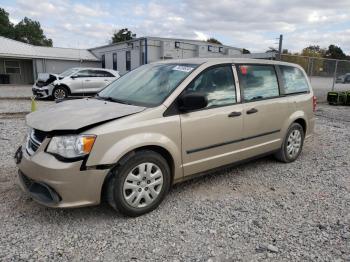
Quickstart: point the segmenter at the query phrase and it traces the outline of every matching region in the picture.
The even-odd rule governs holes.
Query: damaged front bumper
[[[40,98],[46,98],[51,97],[54,86],[52,85],[45,86],[41,87],[39,87],[35,85],[33,85],[32,90],[33,95]]]
[[[15,159],[19,170],[18,175],[19,186],[26,192],[37,202],[48,207],[63,208],[79,207],[99,204],[101,200],[102,187],[109,170],[81,170],[82,161],[71,162],[67,163],[59,161],[55,157],[40,150],[31,156],[27,153],[25,148],[21,147],[16,151]]]

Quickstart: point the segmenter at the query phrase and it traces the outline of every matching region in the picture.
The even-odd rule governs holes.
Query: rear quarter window
[[[284,89],[285,94],[301,93],[310,91],[309,90],[309,88],[308,83],[302,71],[298,68],[291,66],[279,66],[281,73]]]

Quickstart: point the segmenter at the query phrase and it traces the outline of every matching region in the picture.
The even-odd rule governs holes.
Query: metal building
[[[60,73],[70,68],[79,66],[90,67],[101,67],[100,60],[87,50],[67,48],[48,47],[34,46],[0,36],[0,84],[32,84],[37,77],[38,73]]]
[[[179,39],[175,39],[154,37],[142,37],[123,42],[107,45],[89,49],[92,53],[100,59],[102,63],[102,67],[118,70],[120,74],[124,74],[129,71],[141,65],[165,59],[175,59],[199,57],[243,57],[242,49],[224,45],[214,44],[203,41]],[[264,54],[250,54],[250,57],[263,58],[270,58],[271,54]]]
[[[274,53],[263,53],[243,54],[242,49],[234,47],[223,45],[209,43],[205,41],[151,37],[142,37],[119,43],[111,44],[89,49],[94,55],[100,59],[103,67],[116,70],[121,74],[123,74],[141,65],[165,59],[175,59],[199,57],[243,57],[265,59],[274,59],[275,55]]]

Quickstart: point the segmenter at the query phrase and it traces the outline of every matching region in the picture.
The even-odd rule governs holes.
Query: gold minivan
[[[312,134],[315,120],[314,115],[316,100],[304,70],[298,65],[276,61],[245,59],[198,59],[170,60],[144,65],[126,74],[98,93],[96,97],[64,101],[30,114],[26,118],[28,129],[26,141],[16,152],[15,159],[19,169],[20,186],[36,201],[49,207],[77,207],[99,204],[104,198],[116,209],[127,216],[137,216],[155,209],[165,197],[171,185],[216,168],[273,153],[278,160],[288,163],[297,159],[302,150],[304,139]]]

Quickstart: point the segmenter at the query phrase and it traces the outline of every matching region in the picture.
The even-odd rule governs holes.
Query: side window
[[[79,77],[91,77],[91,70],[82,70],[78,72],[75,74]]]
[[[243,95],[244,101],[251,101],[258,100],[275,97],[279,96],[279,91],[278,82],[274,66],[268,65],[239,65],[239,77],[240,85]]]
[[[104,77],[115,77],[113,74],[107,71],[104,71]]]
[[[203,93],[207,96],[208,102],[207,108],[219,106],[223,106],[232,104],[236,103],[236,93],[232,70],[231,65],[224,65],[226,66],[215,67],[207,70],[202,73],[193,81],[189,85],[186,89],[186,92],[198,92]]]
[[[106,71],[100,70],[94,70],[94,76],[97,77],[114,77],[112,74]]]
[[[284,86],[285,90],[285,94],[289,94],[303,92],[309,91],[309,89],[307,81],[304,76],[304,75],[301,70],[295,67],[289,66],[279,66],[281,71],[282,79]]]

